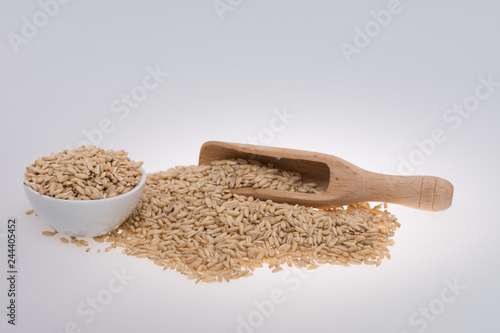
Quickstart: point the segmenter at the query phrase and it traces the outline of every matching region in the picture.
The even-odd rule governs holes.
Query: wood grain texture
[[[234,158],[254,159],[266,164],[270,163],[279,168],[300,172],[303,176],[303,182],[315,182],[322,194],[311,194],[263,189],[245,188],[236,189],[232,192],[265,200],[270,199],[277,202],[284,202],[322,208],[336,207],[359,202],[372,201],[393,203],[424,210],[433,211],[440,211],[451,207],[453,192],[453,185],[447,180],[431,176],[409,176],[387,175],[371,172],[360,168],[338,157],[320,153],[292,149],[213,141],[204,143],[200,151],[199,164],[208,164],[214,160]]]

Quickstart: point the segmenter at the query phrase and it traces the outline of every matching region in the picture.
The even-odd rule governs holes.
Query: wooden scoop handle
[[[430,211],[439,211],[447,209],[451,206],[453,195],[453,185],[448,181],[442,178],[431,176],[408,176],[386,175],[369,172],[364,178],[365,190],[364,196],[366,196],[367,200],[374,201],[386,202],[404,205],[410,207]]]

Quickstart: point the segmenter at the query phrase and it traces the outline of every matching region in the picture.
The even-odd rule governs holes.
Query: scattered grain
[[[215,161],[210,165],[192,166],[180,166],[148,175],[144,192],[134,211],[124,223],[109,234],[92,238],[99,243],[109,243],[104,252],[120,247],[123,253],[140,258],[147,258],[164,270],[169,269],[179,272],[196,282],[221,282],[251,276],[255,269],[267,264],[274,273],[282,271],[282,265],[295,266],[300,268],[315,269],[322,264],[340,265],[344,266],[364,264],[379,266],[383,258],[390,258],[388,247],[394,244],[393,237],[396,229],[400,226],[396,218],[381,205],[372,207],[366,202],[338,208],[323,209],[265,201],[233,194],[230,189],[245,187],[259,187],[307,193],[319,193],[314,183],[303,184],[299,173],[281,170],[258,162],[239,159]],[[117,171],[103,163],[96,174],[111,173]],[[71,242],[79,246],[88,246],[88,242],[71,237]],[[114,193],[124,191],[122,183],[109,187]],[[41,166],[58,158],[51,155],[49,160],[37,160],[36,164]],[[65,175],[71,176],[81,172],[75,169]]]
[[[166,269],[175,270],[198,282],[220,282],[250,276],[253,270],[267,263],[274,273],[281,271],[284,264],[315,270],[321,264],[349,265],[365,263],[371,265],[380,263],[393,243],[392,238],[399,224],[394,216],[366,203],[362,203],[326,210],[274,202],[270,200],[264,201],[231,193],[230,189],[245,187],[260,187],[317,194],[316,184],[303,184],[299,173],[281,170],[258,162],[239,159],[215,161],[210,165],[192,166],[180,166],[152,174],[148,174],[145,189],[140,201],[129,218],[111,234],[102,236],[96,239],[111,243],[106,252],[117,246],[124,246],[123,253],[140,258],[147,258]]]

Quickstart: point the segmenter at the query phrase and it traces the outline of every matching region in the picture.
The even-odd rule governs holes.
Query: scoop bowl
[[[40,218],[50,225],[57,231],[70,236],[81,237],[93,237],[102,235],[108,233],[125,221],[135,208],[143,192],[147,177],[145,170],[141,168],[142,175],[139,184],[127,193],[119,195],[115,197],[96,200],[76,200],[58,199],[46,195],[42,195],[28,186],[23,184],[24,190],[31,206]]]

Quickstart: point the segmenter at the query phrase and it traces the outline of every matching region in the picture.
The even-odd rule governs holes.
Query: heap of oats
[[[122,247],[125,254],[149,259],[165,269],[173,269],[199,282],[227,281],[252,275],[253,270],[266,264],[275,272],[281,271],[283,265],[314,269],[320,264],[380,264],[382,258],[390,258],[388,247],[393,244],[394,231],[400,226],[395,217],[379,206],[372,208],[366,203],[328,210],[319,210],[309,207],[264,201],[232,194],[230,189],[249,186],[312,193],[316,193],[315,184],[303,184],[300,174],[281,170],[257,162],[238,159],[215,161],[211,165],[193,166],[181,166],[164,171],[148,175],[144,192],[134,212],[124,223],[108,235],[94,238],[98,242],[110,242],[108,249]]]

